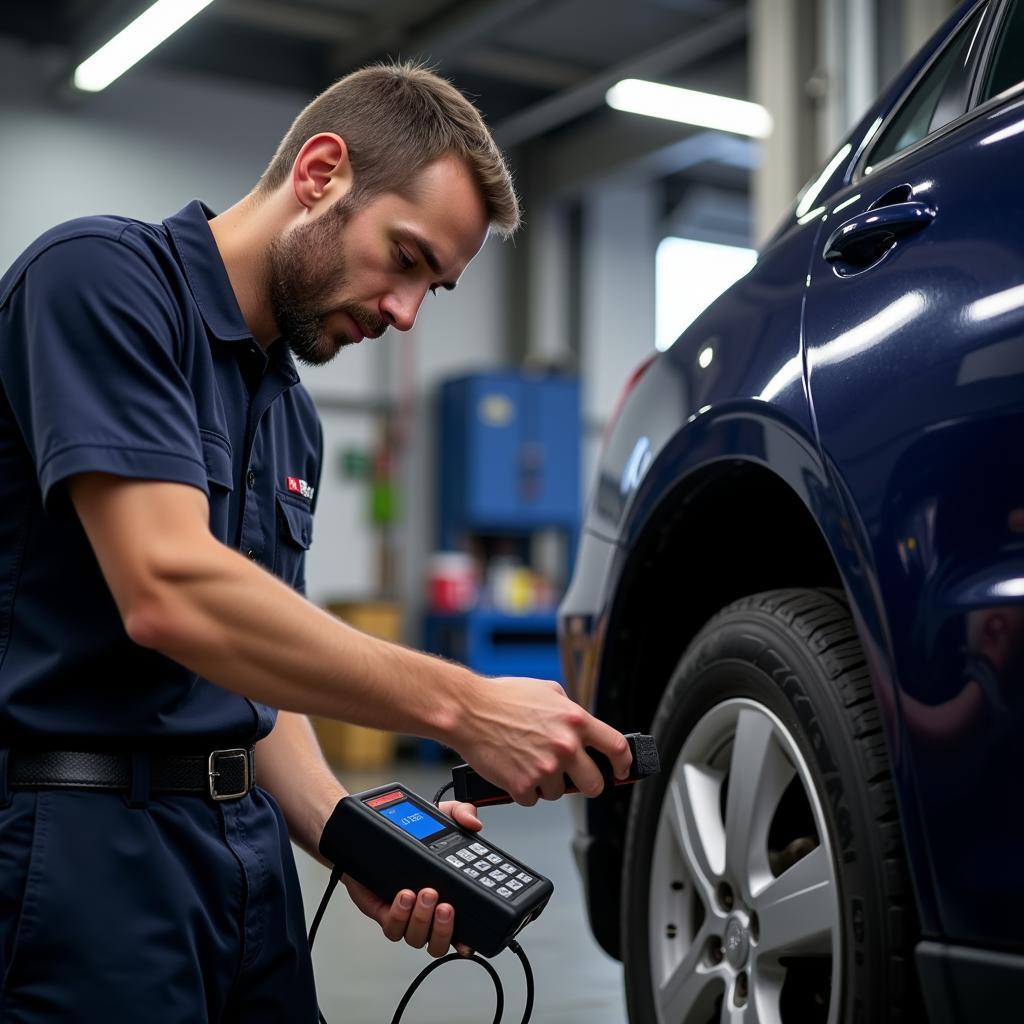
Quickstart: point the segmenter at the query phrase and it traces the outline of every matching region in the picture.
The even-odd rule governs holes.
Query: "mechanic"
[[[620,777],[629,771],[625,738],[571,702],[554,682],[478,676],[461,666],[358,633],[304,599],[304,562],[321,472],[322,437],[317,415],[292,361],[323,364],[346,345],[412,326],[427,290],[451,289],[492,228],[507,236],[519,224],[518,204],[507,168],[476,109],[451,85],[424,68],[405,64],[366,68],[337,82],[300,113],[253,192],[218,216],[197,200],[156,226],[118,217],[91,217],[59,225],[34,242],[0,281],[0,467],[5,495],[0,527],[0,1021],[315,1022],[318,1013],[290,837],[314,855],[323,825],[344,791],[323,761],[306,713],[428,737],[449,745],[524,805],[563,793],[563,770],[590,796],[603,785],[586,745],[608,753]],[[454,912],[430,890],[401,892],[389,906],[350,880],[350,897],[387,935],[442,956],[450,946]],[[480,827],[471,805],[446,805],[463,826]],[[63,183],[72,187],[76,168],[70,152]]]

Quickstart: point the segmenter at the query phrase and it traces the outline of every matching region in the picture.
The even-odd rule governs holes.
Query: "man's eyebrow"
[[[441,271],[440,263],[432,246],[427,240],[417,233],[407,230],[408,237],[421,251],[425,261],[432,272],[440,277]],[[454,290],[457,282],[439,282],[440,286],[450,291]]]

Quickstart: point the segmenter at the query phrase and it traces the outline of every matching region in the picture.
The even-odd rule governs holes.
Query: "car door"
[[[1024,914],[1024,820],[1019,763],[1024,735],[1024,185],[1024,0],[975,4],[884,122],[823,215],[807,290],[804,327],[808,387],[822,456],[847,505],[868,588],[879,604],[886,635],[864,637],[897,773],[904,836],[919,884],[924,929],[969,941],[1020,947]]]

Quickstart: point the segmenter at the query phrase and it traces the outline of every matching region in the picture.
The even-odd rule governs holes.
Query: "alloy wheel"
[[[649,945],[658,1024],[832,1024],[838,1020],[841,927],[837,877],[822,808],[813,777],[789,730],[765,705],[748,698],[736,698],[713,706],[691,730],[671,771],[657,825],[649,889]]]

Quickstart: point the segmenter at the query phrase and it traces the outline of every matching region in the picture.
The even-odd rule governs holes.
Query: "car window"
[[[999,29],[999,36],[993,49],[993,58],[979,97],[979,103],[1003,92],[1024,80],[1024,1],[1014,0]]]
[[[978,56],[980,31],[989,5],[983,5],[968,20],[929,69],[880,137],[871,154],[870,163],[875,165],[912,145],[956,118],[966,110],[971,78],[972,61]]]

